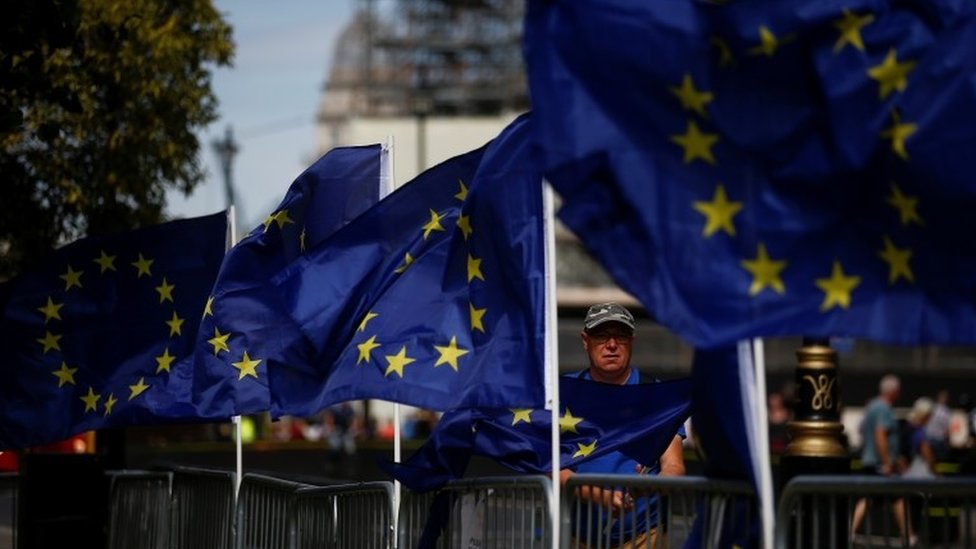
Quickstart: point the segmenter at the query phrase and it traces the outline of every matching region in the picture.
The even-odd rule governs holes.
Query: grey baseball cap
[[[592,305],[587,312],[584,321],[584,330],[589,331],[602,324],[608,322],[618,322],[625,325],[632,330],[635,328],[635,321],[633,315],[624,307],[618,303],[614,302]]]

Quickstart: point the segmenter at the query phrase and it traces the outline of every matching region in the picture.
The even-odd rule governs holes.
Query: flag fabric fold
[[[298,336],[294,326],[269,305],[275,303],[278,297],[263,291],[278,273],[301,259],[307,251],[319,245],[334,233],[374,205],[380,198],[383,159],[386,154],[380,145],[333,148],[296,178],[277,207],[228,252],[215,282],[204,313],[195,353],[179,366],[193,382],[196,405],[206,415],[223,417],[269,411],[271,400],[268,379],[268,354]]]
[[[191,354],[199,322],[225,251],[227,234],[225,213],[176,221],[113,236],[84,238],[56,250],[47,260],[3,284],[0,341],[5,352],[0,371],[0,449],[25,447],[58,441],[82,431],[125,425],[202,420],[194,406],[190,379],[175,370],[176,362]]]
[[[560,468],[566,468],[615,451],[621,452],[641,463],[654,464],[674,438],[690,412],[691,383],[688,378],[649,384],[618,386],[569,377],[560,377]],[[380,466],[412,490],[427,491],[441,487],[449,481],[461,477],[472,455],[486,456],[511,469],[524,473],[548,474],[551,470],[551,413],[544,409],[471,408],[447,411],[438,423],[430,438],[415,454],[402,464],[384,463]]]
[[[623,288],[637,297],[659,321],[695,346],[710,347],[766,335],[851,336],[898,344],[967,344],[976,340],[976,242],[968,236],[975,228],[976,187],[969,173],[976,137],[976,4],[946,0],[830,3],[796,0],[765,4],[618,0],[540,1],[529,2],[525,28],[525,49],[534,116],[534,136],[545,173],[563,199],[559,215]]]

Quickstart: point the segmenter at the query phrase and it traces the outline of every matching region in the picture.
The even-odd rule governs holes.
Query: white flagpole
[[[774,516],[773,505],[772,482],[766,404],[764,349],[762,339],[757,338],[750,340],[741,340],[738,344],[738,371],[740,382],[740,394],[743,405],[742,416],[745,421],[746,432],[749,443],[751,463],[754,472],[762,526],[761,535],[761,546],[766,549],[771,549],[773,540]]]
[[[556,299],[555,225],[554,220],[554,193],[548,181],[543,180],[543,213],[545,237],[545,323],[544,354],[546,401],[551,413],[552,503],[551,509],[552,539],[552,549],[560,548],[560,515],[561,505],[559,429],[559,387],[558,383],[559,373],[558,348],[558,313]]]
[[[235,470],[234,492],[235,502],[238,494],[242,478],[242,419],[240,415],[233,415],[230,420],[234,426],[235,440],[235,459],[236,463]],[[227,213],[229,233],[227,240],[227,244],[226,253],[237,244],[236,219],[235,205],[231,204],[227,209]]]
[[[378,198],[381,200],[391,193],[395,189],[394,154],[394,138],[392,134],[387,136],[386,140],[382,147],[380,159],[380,177]],[[399,403],[394,403],[394,439],[393,460],[396,464],[401,462],[401,411]],[[398,543],[398,516],[401,497],[401,483],[394,478],[393,519],[393,546],[396,547]]]

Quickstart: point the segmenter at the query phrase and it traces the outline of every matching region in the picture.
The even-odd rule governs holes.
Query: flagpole
[[[755,382],[757,397],[755,409],[757,417],[756,424],[758,466],[757,471],[760,507],[762,523],[762,548],[771,549],[773,545],[774,516],[771,462],[769,450],[768,415],[765,401],[766,387],[764,345],[762,338],[754,338],[752,342],[754,362]]]
[[[391,133],[386,139],[382,147],[380,159],[380,178],[378,198],[381,200],[391,193],[395,189],[394,152],[394,137]],[[394,403],[394,435],[393,462],[401,463],[401,426],[400,407],[399,403]],[[398,546],[398,518],[401,495],[401,482],[394,478],[393,517],[393,547]]]
[[[559,427],[559,390],[558,331],[556,293],[555,233],[554,214],[554,193],[548,181],[543,180],[543,213],[545,237],[545,326],[544,351],[546,402],[551,414],[552,504],[550,510],[552,529],[552,549],[560,548],[560,513],[561,505]]]
[[[235,458],[236,464],[235,468],[234,495],[236,501],[240,486],[242,477],[242,424],[240,415],[234,415],[231,419],[234,426],[235,438]],[[236,213],[234,204],[230,204],[227,210],[229,234],[227,241],[227,253],[237,243],[236,220]]]

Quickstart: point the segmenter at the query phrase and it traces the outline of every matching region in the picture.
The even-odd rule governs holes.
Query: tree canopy
[[[14,0],[0,20],[0,209],[0,278],[12,274],[56,246],[82,236],[128,230],[162,221],[166,189],[175,188],[189,193],[204,177],[199,157],[200,144],[194,132],[216,119],[216,99],[211,88],[211,69],[230,62],[233,50],[230,28],[209,0]]]

